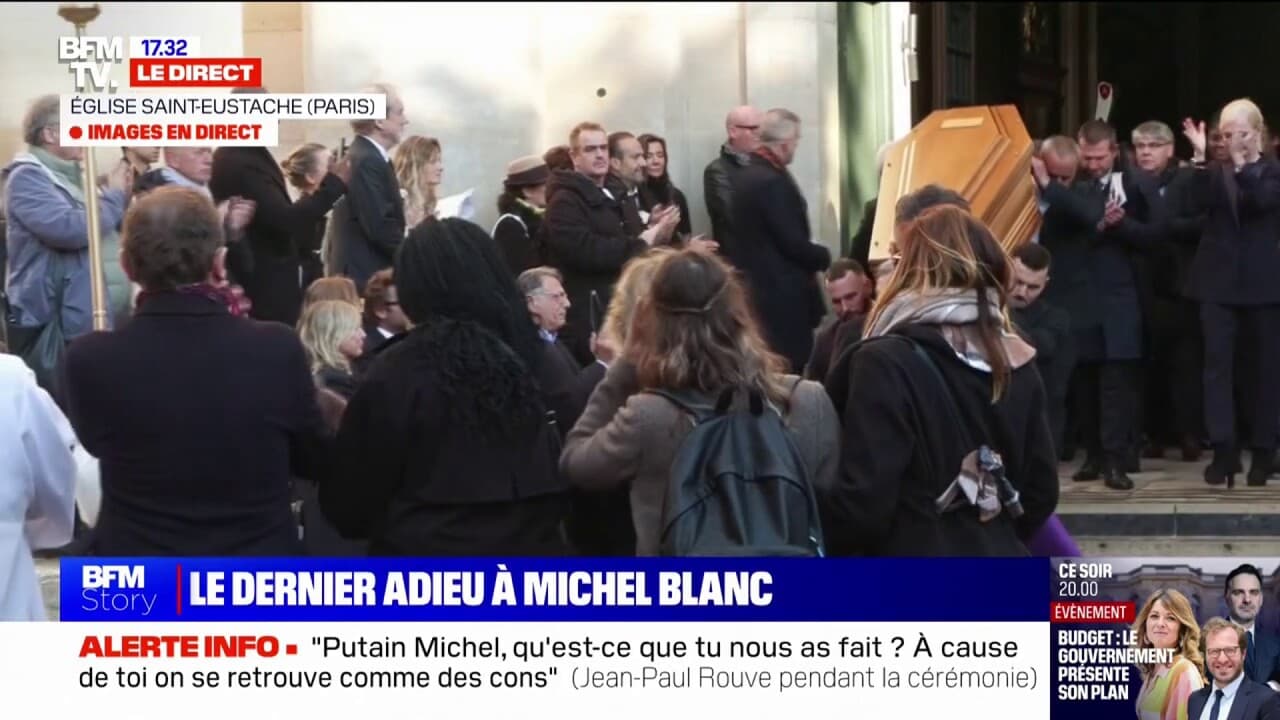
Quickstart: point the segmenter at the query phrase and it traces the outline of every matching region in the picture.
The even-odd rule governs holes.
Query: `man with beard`
[[[1009,293],[1012,317],[1018,330],[1036,349],[1036,363],[1044,384],[1048,401],[1048,414],[1055,447],[1061,448],[1064,440],[1067,385],[1074,362],[1069,315],[1065,311],[1041,297],[1050,280],[1051,255],[1043,246],[1036,244],[1024,244],[1013,253],[1013,285]]]
[[[1245,632],[1239,627],[1221,618],[1212,618],[1204,625],[1205,663],[1213,682],[1199,689],[1188,698],[1186,717],[1190,720],[1271,720],[1280,716],[1280,696],[1267,687],[1251,680],[1244,670],[1242,659],[1246,644]]]

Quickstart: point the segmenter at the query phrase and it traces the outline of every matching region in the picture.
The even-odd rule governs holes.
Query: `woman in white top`
[[[19,357],[0,353],[0,426],[6,429],[0,433],[0,620],[34,621],[47,619],[32,550],[63,546],[72,540],[74,526],[76,465],[73,454],[76,439],[69,422],[47,393],[37,385],[34,375]]]

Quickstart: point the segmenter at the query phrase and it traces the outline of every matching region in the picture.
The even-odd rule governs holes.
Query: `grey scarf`
[[[866,331],[866,337],[874,337],[886,334],[898,326],[913,323],[947,325],[962,325],[974,323],[978,318],[978,295],[976,291],[945,288],[918,293],[914,292],[902,293],[893,299],[877,317],[874,325]],[[1001,317],[997,291],[989,288],[986,300],[991,317]]]

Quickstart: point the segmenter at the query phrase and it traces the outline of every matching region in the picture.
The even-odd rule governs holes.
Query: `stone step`
[[[1058,512],[1065,526],[1078,538],[1125,538],[1153,542],[1163,538],[1194,539],[1198,543],[1208,541],[1236,542],[1251,538],[1280,537],[1280,481],[1273,479],[1267,487],[1248,487],[1243,474],[1237,475],[1235,488],[1211,487],[1203,482],[1203,469],[1207,461],[1188,463],[1170,460],[1144,460],[1141,472],[1129,474],[1135,486],[1131,491],[1117,491],[1106,487],[1101,481],[1077,482],[1070,478],[1080,463],[1060,465],[1061,492]]]
[[[1273,537],[1197,537],[1193,536],[1167,537],[1114,536],[1076,536],[1075,539],[1086,557],[1235,557],[1267,557],[1276,555],[1277,540]]]

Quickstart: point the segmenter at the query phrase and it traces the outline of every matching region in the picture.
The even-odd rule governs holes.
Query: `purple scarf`
[[[137,297],[135,304],[139,308],[150,298],[159,295],[173,293],[203,297],[227,309],[231,315],[239,317],[247,317],[252,306],[251,302],[240,286],[225,285],[217,286],[207,283],[200,283],[176,288],[172,290],[158,291],[141,291]]]

